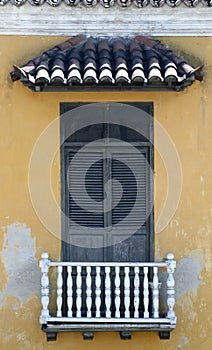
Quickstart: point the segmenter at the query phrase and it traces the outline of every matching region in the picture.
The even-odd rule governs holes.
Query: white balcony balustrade
[[[129,339],[132,331],[158,331],[161,339],[168,339],[171,331],[176,327],[176,318],[174,310],[175,298],[175,289],[174,272],[176,265],[173,254],[170,252],[164,262],[138,263],[109,263],[53,262],[48,258],[48,253],[44,252],[40,263],[42,273],[41,282],[41,299],[42,309],[40,319],[43,331],[47,333],[47,340],[55,340],[57,332],[74,331],[78,331],[82,332],[85,339],[92,339],[94,331],[119,331],[122,339]],[[55,273],[50,273],[52,268],[57,269],[56,286],[56,293],[50,292],[50,285],[54,285],[55,281],[50,279],[50,275],[55,277]],[[159,270],[166,270],[166,285],[161,288],[161,283],[159,280]],[[161,290],[165,288],[166,292],[166,305],[162,305]],[[51,304],[52,310],[49,309]]]

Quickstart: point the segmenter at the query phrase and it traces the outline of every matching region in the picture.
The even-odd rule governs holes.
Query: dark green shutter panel
[[[67,186],[68,196],[68,217],[72,220],[72,225],[75,223],[86,227],[104,227],[108,225],[104,220],[106,216],[110,216],[112,226],[122,223],[123,228],[128,225],[137,225],[146,226],[146,220],[148,217],[147,206],[148,186],[147,175],[148,171],[147,167],[146,154],[142,152],[142,157],[135,154],[129,154],[115,153],[111,154],[111,162],[104,162],[102,152],[84,152],[77,153],[77,150],[72,150],[68,152],[68,159],[67,176],[68,182]],[[104,217],[104,209],[103,205],[104,195],[104,163],[111,168],[106,171],[111,174],[112,179],[117,180],[112,182],[112,192],[110,196],[112,204],[112,208],[108,205],[107,207],[112,209],[112,216],[109,210]],[[85,173],[85,192],[83,189],[80,181],[83,177]],[[74,163],[74,168],[71,162],[76,154],[78,159]],[[122,222],[128,215],[127,222]],[[108,218],[106,222],[111,222]]]
[[[72,222],[73,227],[75,222],[76,224],[87,227],[104,227],[103,199],[104,195],[103,188],[103,160],[101,152],[77,152],[77,150],[71,150],[68,154],[68,164],[70,165],[68,168],[68,185],[69,189],[68,202],[68,215]],[[82,188],[81,181],[85,174],[85,190]],[[78,160],[74,160],[74,166],[72,165],[73,157]]]
[[[115,225],[119,223],[128,215],[126,223],[123,222],[123,229],[125,225],[134,225],[138,226],[140,222],[144,227],[146,225],[146,221],[148,214],[146,210],[147,206],[147,193],[148,189],[147,182],[147,167],[146,154],[142,152],[142,156],[135,154],[125,153],[127,154],[113,154],[112,163],[112,178],[118,180],[120,184],[118,187],[117,182],[113,182],[112,189],[112,203],[113,207],[112,212],[112,225]],[[122,196],[120,196],[120,185],[122,186]]]

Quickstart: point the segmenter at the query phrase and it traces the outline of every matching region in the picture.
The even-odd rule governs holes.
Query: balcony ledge
[[[176,326],[176,318],[174,310],[175,298],[174,299],[175,290],[174,271],[176,266],[176,262],[172,253],[168,254],[164,262],[124,263],[115,263],[55,262],[51,262],[48,257],[48,253],[43,253],[40,265],[42,271],[41,286],[41,297],[42,309],[40,319],[42,326],[42,331],[46,333],[47,341],[56,340],[57,332],[81,332],[85,340],[92,340],[94,332],[120,332],[121,339],[131,339],[131,332],[146,332],[150,331],[158,332],[161,339],[170,339],[170,333]],[[166,313],[162,316],[160,295],[161,283],[159,280],[159,270],[166,268],[167,279],[165,284],[166,290]],[[49,268],[57,268],[57,287],[56,292],[57,296],[56,300],[50,292]],[[49,308],[49,302],[52,298],[57,307],[57,311],[51,316]]]
[[[176,325],[176,319],[172,322],[166,319],[161,318],[159,319],[147,319],[149,320],[140,319],[136,321],[135,320],[118,320],[118,323],[116,319],[112,324],[111,319],[107,322],[104,320],[100,323],[96,321],[87,323],[83,322],[79,322],[77,319],[70,322],[70,320],[66,323],[63,321],[60,323],[58,319],[54,322],[53,320],[49,321],[45,324],[42,325],[42,331],[46,333],[47,341],[56,340],[56,336],[58,332],[82,332],[84,340],[87,333],[92,333],[92,340],[93,338],[93,332],[120,332],[120,336],[124,331],[129,333],[134,332],[158,332],[160,339],[170,339],[170,332],[175,329]]]

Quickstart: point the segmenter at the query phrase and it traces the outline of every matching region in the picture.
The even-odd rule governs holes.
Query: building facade
[[[212,29],[210,1],[194,2],[149,2],[145,8],[145,2],[120,2],[112,6],[112,2],[68,2],[2,2],[0,11],[1,73],[0,77],[1,93],[1,171],[1,268],[2,274],[0,290],[1,324],[1,349],[55,349],[106,348],[110,345],[112,349],[192,349],[209,350],[211,346],[211,227],[211,149],[212,145],[210,115],[212,109],[210,95],[212,87],[211,72]],[[86,113],[97,106],[122,107],[117,113],[123,120],[126,109],[130,113],[140,108],[154,119],[154,131],[150,142],[153,159],[148,160],[151,183],[154,188],[151,193],[154,209],[150,208],[149,213],[155,217],[151,220],[153,240],[148,242],[149,252],[139,256],[141,249],[126,252],[130,262],[162,262],[169,252],[173,253],[177,263],[175,275],[175,313],[178,320],[169,340],[160,339],[153,330],[133,332],[130,340],[128,328],[121,340],[116,329],[96,331],[92,340],[84,340],[92,333],[92,329],[82,337],[82,332],[58,332],[56,341],[48,342],[39,322],[41,308],[45,309],[45,299],[41,304],[40,282],[41,274],[39,264],[42,252],[48,252],[52,261],[124,261],[128,259],[123,255],[124,246],[112,256],[108,249],[108,260],[84,251],[79,253],[81,259],[73,258],[76,248],[66,257],[66,239],[62,239],[65,230],[60,209],[65,195],[61,174],[64,165],[61,140],[69,142],[82,142],[82,135],[72,141],[62,137],[62,115],[72,116],[72,110],[87,108]],[[150,48],[164,59],[165,51],[156,51],[156,39],[177,57],[194,69],[184,77],[165,79],[165,66],[159,68],[163,80],[153,79],[144,71],[144,77],[147,81],[133,85],[132,72],[125,69],[120,75],[112,75],[119,71],[111,66],[109,70],[116,82],[112,85],[99,84],[100,78],[97,73],[98,82],[85,82],[86,74],[78,68],[75,79],[79,72],[83,81],[78,85],[61,83],[61,79],[52,82],[52,74],[47,67],[36,68],[46,59],[33,60],[54,47],[66,49],[60,44],[82,35],[85,43],[91,35],[96,41],[118,38],[125,41],[143,35],[151,38],[143,44]],[[58,290],[54,292],[56,274],[52,271],[50,275],[51,298],[49,309],[55,311],[60,303]],[[166,298],[163,286],[166,282],[161,274],[161,298]],[[22,70],[32,60],[36,65],[28,70]],[[144,139],[137,139],[141,146],[149,148]],[[82,157],[82,163],[76,163],[76,170],[87,160]],[[158,78],[158,65],[153,65],[157,72],[152,75]],[[126,72],[131,82],[125,85]],[[85,53],[84,58],[76,56],[84,63],[87,58]],[[94,68],[88,78],[95,78]],[[71,71],[64,69],[66,79]],[[134,142],[137,137],[134,133],[130,143]],[[89,53],[90,65],[95,63]],[[87,132],[89,142],[94,140]],[[30,73],[35,81],[28,79]],[[108,152],[105,159],[111,159]],[[133,246],[139,246],[140,239]],[[98,65],[101,57],[97,56]],[[105,215],[105,220],[112,220]],[[123,70],[123,62],[119,63]]]

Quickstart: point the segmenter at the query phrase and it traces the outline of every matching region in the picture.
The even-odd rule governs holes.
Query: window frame
[[[150,201],[148,204],[152,209],[149,216],[149,228],[148,247],[145,248],[148,250],[148,257],[146,261],[150,262],[154,261],[154,174],[154,135],[154,131],[153,118],[150,123],[150,138],[149,142],[136,142],[132,144],[135,145],[148,147],[149,153],[149,160],[152,170],[149,175],[149,186],[150,196],[149,194]],[[66,213],[67,201],[67,197],[65,191],[66,171],[65,150],[70,143],[67,142],[61,145],[61,207],[62,211]],[[62,242],[61,253],[63,261],[67,261],[69,246],[67,242],[67,226],[64,218],[61,223],[62,237]],[[153,116],[153,102],[137,102],[133,103],[129,102],[122,102],[122,104],[130,105],[138,108],[144,110],[149,113]],[[60,109],[61,115],[73,109],[91,103],[72,103],[66,102],[60,104]],[[70,144],[74,147],[83,143],[79,142],[74,142]],[[60,126],[60,134],[62,128]]]

